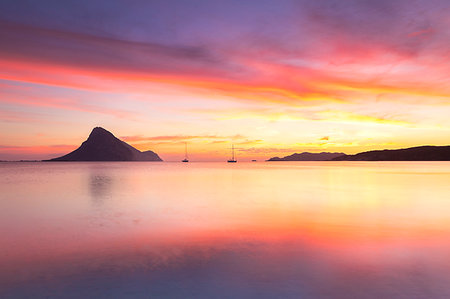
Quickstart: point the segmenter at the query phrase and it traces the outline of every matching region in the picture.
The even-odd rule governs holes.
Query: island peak
[[[60,157],[49,160],[52,161],[163,161],[157,154],[150,150],[142,152],[130,145],[114,136],[111,132],[101,127],[95,127],[91,132],[87,140],[82,143],[81,146],[72,152]]]

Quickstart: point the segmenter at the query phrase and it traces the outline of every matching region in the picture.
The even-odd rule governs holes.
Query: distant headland
[[[293,154],[282,158],[276,157],[271,158],[266,161],[450,161],[450,146],[417,146],[419,147],[414,147],[402,149],[388,150],[378,150],[363,152],[353,155],[347,155],[343,153],[331,153],[327,152],[317,153],[312,153],[306,152]]]
[[[419,147],[405,148],[407,149],[385,150],[377,150],[364,152],[353,155],[345,155],[331,159],[334,161],[450,161],[450,146],[417,146]]]
[[[334,158],[345,155],[344,153],[334,153],[326,152],[316,153],[305,152],[301,153],[295,153],[291,155],[283,157],[284,158],[274,157],[267,160],[268,161],[328,161],[333,159]]]
[[[163,161],[154,151],[146,151],[142,152],[123,141],[117,138],[110,132],[100,127],[95,127],[90,134],[87,140],[83,142],[79,148],[63,156],[46,161]]]
[[[276,157],[271,158],[266,161],[450,161],[450,146],[434,146],[428,145],[426,146],[420,146],[401,149],[389,150],[377,150],[359,153],[354,155],[347,155],[343,153],[330,153],[326,152],[318,153],[312,153],[304,152],[300,154],[296,153],[282,158]]]

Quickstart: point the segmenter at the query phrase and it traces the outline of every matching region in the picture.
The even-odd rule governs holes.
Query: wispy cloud
[[[397,119],[395,115],[385,116],[362,114],[350,111],[329,109],[326,107],[321,108],[307,109],[274,108],[252,109],[241,109],[238,111],[231,109],[200,109],[190,110],[194,113],[209,114],[220,120],[237,119],[261,119],[269,121],[291,122],[294,121],[314,121],[331,122],[372,124],[402,126],[410,126],[414,124],[405,120]]]
[[[17,82],[3,81],[0,84],[0,103],[13,104],[22,106],[41,107],[83,112],[110,115],[120,118],[135,119],[138,117],[138,113],[121,109],[114,109],[107,106],[107,103],[99,103],[99,100],[93,104],[89,103],[87,99],[83,98],[81,95],[75,96],[72,94],[61,96],[54,95],[47,92],[42,94],[33,89],[33,85],[26,86],[15,84]]]
[[[219,140],[240,140],[248,138],[238,134],[229,136],[211,135],[177,135],[155,136],[145,136],[139,135],[129,136],[125,136],[119,137],[123,140],[129,142],[138,142],[147,141],[162,142],[160,141],[169,142],[181,142],[193,140],[205,140],[213,142]]]
[[[36,159],[47,159],[56,157],[74,150],[78,147],[75,145],[48,145],[24,146],[4,145],[0,145],[0,156],[4,159],[10,160],[29,159],[35,160]]]

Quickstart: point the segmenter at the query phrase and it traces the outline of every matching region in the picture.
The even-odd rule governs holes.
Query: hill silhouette
[[[266,161],[327,161],[340,156],[345,155],[344,153],[334,153],[326,152],[316,153],[304,152],[302,153],[295,153],[291,155],[283,157],[284,158],[274,157]]]
[[[50,161],[163,161],[157,154],[152,151],[146,151],[142,152],[123,141],[117,138],[110,132],[100,127],[95,127],[90,134],[87,140],[83,142],[79,148],[63,156],[49,160]]]
[[[335,161],[450,161],[450,146],[420,146],[411,148],[392,150],[377,150],[364,152],[353,155],[345,155],[332,159]]]

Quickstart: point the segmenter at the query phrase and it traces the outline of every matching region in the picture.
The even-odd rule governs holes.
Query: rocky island
[[[117,138],[110,132],[100,127],[96,127],[91,132],[87,140],[83,142],[79,148],[63,156],[49,160],[47,161],[163,161],[154,151],[146,151],[142,152],[123,141]]]

